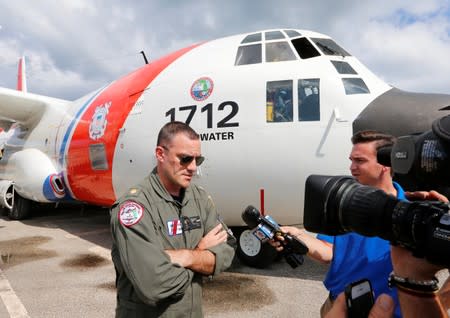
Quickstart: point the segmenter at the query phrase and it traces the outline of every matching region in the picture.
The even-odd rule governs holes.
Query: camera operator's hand
[[[308,234],[305,230],[301,229],[291,226],[282,226],[281,231],[295,237],[301,241],[307,246],[309,250],[307,255],[320,262],[327,264],[331,262],[333,255],[333,245],[327,242],[318,239]],[[269,244],[272,245],[280,253],[283,249],[283,244],[284,238],[281,236],[277,236],[274,240],[269,240]]]
[[[394,308],[394,301],[389,295],[385,294],[381,294],[376,300],[369,314],[368,318],[387,318],[393,316]],[[334,302],[332,307],[329,312],[324,316],[327,318],[347,318],[347,308],[344,293],[340,293]]]
[[[426,281],[431,280],[435,277],[436,273],[444,267],[433,264],[427,261],[423,258],[419,258],[412,255],[410,251],[404,248],[396,246],[391,246],[391,255],[394,273],[398,276],[416,281]],[[437,293],[412,292],[407,289],[397,287],[401,309],[403,316],[408,317],[447,317],[442,302]],[[444,289],[450,283],[447,281],[443,288]]]
[[[450,278],[449,276],[441,288],[439,292],[439,296],[442,303],[445,309],[448,311],[450,307]]]
[[[443,266],[439,266],[431,263],[427,261],[423,258],[419,258],[412,255],[412,252],[404,248],[397,246],[391,246],[391,255],[393,267],[395,274],[402,277],[405,277],[416,280],[430,280],[435,276],[436,272],[444,268]]]
[[[413,200],[427,200],[431,201],[435,200],[447,203],[449,202],[448,198],[440,193],[434,190],[430,190],[432,191],[423,191],[405,192],[405,195],[408,199]]]

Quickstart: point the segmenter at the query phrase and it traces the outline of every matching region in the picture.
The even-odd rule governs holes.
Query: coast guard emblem
[[[212,79],[211,79],[207,77],[203,77],[198,79],[192,84],[190,91],[191,96],[194,100],[199,101],[203,101],[207,99],[211,94],[213,90],[214,85]]]
[[[91,120],[89,127],[89,135],[92,140],[96,140],[102,137],[104,134],[107,124],[107,115],[112,102],[108,102],[101,105],[96,108]]]
[[[121,224],[128,227],[137,224],[141,219],[143,215],[143,207],[139,204],[135,202],[131,201],[126,201],[120,206],[119,215],[119,219]]]

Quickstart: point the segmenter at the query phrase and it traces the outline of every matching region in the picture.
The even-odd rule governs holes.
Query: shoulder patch
[[[142,219],[144,207],[138,203],[134,201],[124,201],[120,206],[118,216],[119,219],[121,224],[127,227],[128,227],[135,225]]]

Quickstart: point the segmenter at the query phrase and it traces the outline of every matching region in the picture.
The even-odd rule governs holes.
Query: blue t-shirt
[[[346,285],[352,282],[365,278],[369,279],[371,283],[376,297],[382,293],[386,293],[393,297],[396,305],[395,313],[395,317],[401,317],[400,308],[396,288],[390,289],[388,286],[388,278],[393,269],[390,254],[390,242],[377,237],[367,237],[354,233],[348,233],[343,235],[333,236],[318,234],[316,238],[333,244],[333,258],[328,272],[324,281],[324,285],[330,292],[334,299],[338,294],[344,291]],[[405,200],[404,190],[398,184],[394,182],[394,186],[397,191],[397,199],[401,200]]]

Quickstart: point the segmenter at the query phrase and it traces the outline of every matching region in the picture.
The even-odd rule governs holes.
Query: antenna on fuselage
[[[144,51],[140,51],[140,52],[142,55],[144,59],[146,65],[147,63],[148,65],[148,60],[147,59]]]

